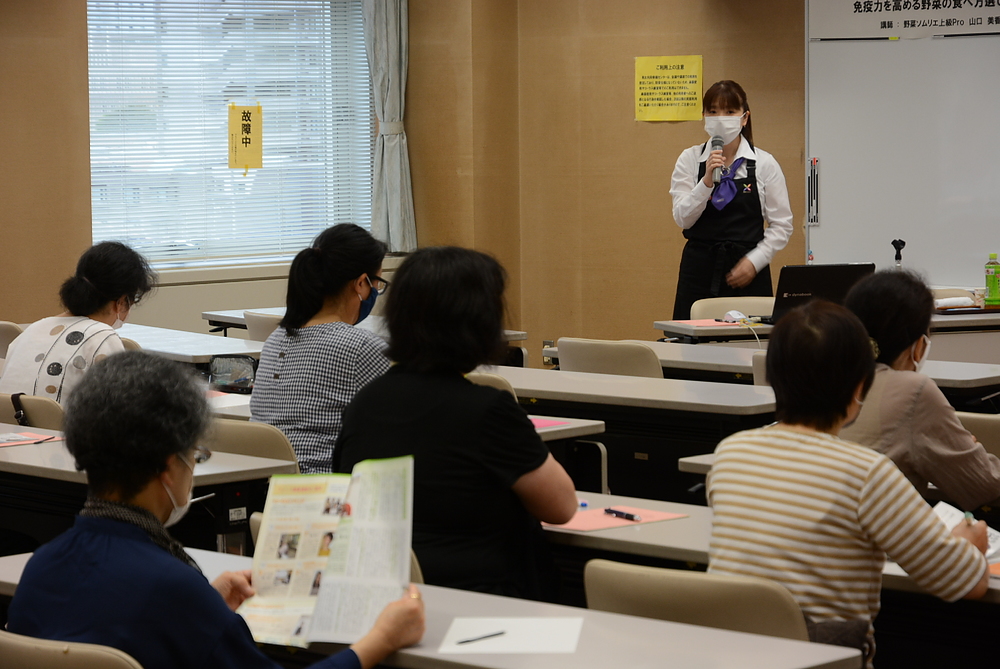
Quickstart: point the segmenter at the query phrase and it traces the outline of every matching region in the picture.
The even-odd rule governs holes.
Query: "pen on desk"
[[[967,510],[964,515],[965,520],[967,525],[971,526],[976,524],[976,520],[972,513]]]
[[[38,444],[42,443],[56,439],[56,435],[52,435],[36,441],[32,442],[32,444]]]
[[[499,636],[504,635],[506,631],[500,631],[491,633],[475,637],[459,640],[455,644],[465,644]]]
[[[634,521],[641,521],[641,517],[638,515],[618,510],[611,508],[605,508],[605,514],[610,515],[627,520]]]

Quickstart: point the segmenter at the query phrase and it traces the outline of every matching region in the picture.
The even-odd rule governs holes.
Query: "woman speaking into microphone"
[[[687,240],[681,261],[673,314],[675,320],[689,319],[691,305],[699,299],[726,296],[769,296],[773,295],[769,266],[774,253],[784,247],[792,232],[792,215],[783,173],[773,155],[753,146],[750,110],[744,89],[734,81],[724,80],[711,85],[703,97],[703,113],[708,142],[688,148],[678,158],[671,179],[674,218]]]

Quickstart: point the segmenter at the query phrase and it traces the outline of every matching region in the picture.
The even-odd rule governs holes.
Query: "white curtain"
[[[365,47],[372,79],[375,113],[379,123],[379,131],[374,148],[371,231],[374,236],[388,243],[391,251],[413,251],[417,247],[407,142],[403,126],[404,104],[408,59],[408,17],[407,0],[362,0]]]

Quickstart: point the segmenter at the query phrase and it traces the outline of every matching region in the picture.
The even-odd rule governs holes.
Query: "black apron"
[[[726,275],[748,252],[754,249],[764,236],[764,223],[756,179],[756,161],[746,159],[747,177],[735,180],[737,191],[735,197],[720,212],[708,201],[704,212],[692,227],[682,232],[688,240],[682,254],[673,314],[673,320],[686,320],[690,318],[690,306],[699,299],[714,297],[745,296],[773,296],[769,265],[762,268],[748,286],[738,289],[730,287],[725,280]],[[705,162],[700,162],[698,180],[705,176]]]

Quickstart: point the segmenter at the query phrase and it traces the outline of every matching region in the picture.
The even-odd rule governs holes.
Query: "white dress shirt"
[[[792,216],[786,184],[781,168],[772,155],[759,148],[753,148],[741,137],[734,159],[743,158],[756,161],[756,178],[762,214],[768,226],[760,243],[746,255],[758,272],[770,263],[775,253],[784,247],[793,231]],[[670,193],[673,200],[673,215],[677,225],[683,229],[689,229],[698,221],[710,199],[713,189],[706,186],[698,177],[699,163],[706,161],[711,151],[711,145],[706,143],[703,150],[701,145],[693,146],[682,152],[677,161],[672,175]],[[735,173],[735,179],[747,178],[746,160]]]

